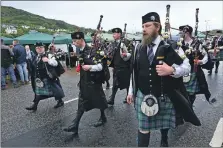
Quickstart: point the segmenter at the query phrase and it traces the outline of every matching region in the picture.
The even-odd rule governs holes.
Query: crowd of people
[[[84,32],[75,32],[71,34],[73,44],[79,49],[75,53],[72,49],[72,45],[69,45],[69,52],[72,52],[73,64],[78,61],[77,68],[80,72],[78,108],[76,116],[71,125],[62,129],[66,132],[71,132],[78,135],[78,130],[81,119],[84,113],[95,108],[100,109],[100,117],[94,126],[97,127],[103,125],[108,121],[104,111],[109,105],[115,105],[115,96],[118,90],[126,89],[128,95],[123,99],[123,103],[134,103],[138,124],[138,147],[148,147],[149,145],[151,131],[156,130],[160,130],[161,134],[161,147],[168,147],[168,130],[189,121],[194,126],[201,126],[201,122],[193,110],[193,105],[197,94],[203,94],[209,103],[214,97],[209,90],[203,69],[208,69],[211,75],[214,63],[216,63],[216,67],[215,72],[218,73],[219,59],[216,55],[220,55],[223,48],[223,39],[221,35],[222,31],[217,32],[216,39],[211,43],[206,42],[202,43],[196,38],[192,36],[193,28],[188,25],[183,25],[179,27],[179,33],[182,40],[179,42],[174,42],[166,41],[161,34],[161,23],[159,14],[155,12],[151,12],[142,16],[142,23],[143,37],[140,43],[132,42],[127,45],[124,41],[122,28],[112,28],[114,40],[110,43],[105,42],[101,43],[95,37],[98,33],[92,33],[93,42],[91,47],[84,41]],[[58,59],[57,53],[53,52],[55,50],[46,51],[43,43],[37,41],[35,50],[37,54],[35,55],[30,51],[28,46],[23,47],[16,39],[13,43],[13,49],[2,44],[2,62],[2,78],[4,77],[3,72],[8,70],[15,88],[18,84],[13,69],[14,62],[20,74],[21,84],[27,84],[30,79],[35,96],[32,105],[25,109],[36,111],[40,100],[54,96],[57,103],[55,108],[65,105],[62,99],[65,95],[59,79],[60,75],[64,73],[64,69]],[[108,67],[112,67],[113,77],[113,81],[112,94],[107,101],[102,85],[103,83],[107,82],[107,87],[111,86],[108,81],[110,78]],[[209,49],[209,43],[214,49],[213,57]],[[2,89],[5,89],[5,80],[2,79]],[[14,56],[14,61],[10,58]]]

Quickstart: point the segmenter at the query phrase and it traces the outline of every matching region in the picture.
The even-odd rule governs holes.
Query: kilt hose
[[[138,129],[143,131],[158,130],[162,129],[175,128],[176,126],[176,115],[175,110],[173,104],[169,98],[167,98],[165,102],[161,102],[158,98],[159,104],[159,112],[154,116],[149,117],[142,113],[141,108],[141,104],[145,95],[139,90],[138,89],[135,102],[136,114],[138,121]]]
[[[184,84],[189,95],[193,95],[197,92],[199,92],[199,85],[196,77],[196,73],[192,72],[194,73],[191,73],[190,81],[188,83],[184,83]]]

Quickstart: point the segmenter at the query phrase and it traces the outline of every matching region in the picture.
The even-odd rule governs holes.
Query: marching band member
[[[214,37],[211,43],[211,45],[210,49],[217,50],[216,53],[217,55],[213,57],[212,56],[212,60],[215,64],[215,73],[218,73],[218,68],[220,63],[219,58],[220,54],[220,50],[223,50],[223,38],[221,34],[222,34],[222,31],[220,30],[219,29],[216,33],[216,37]],[[209,72],[210,76],[212,73],[212,71],[213,67]],[[215,51],[211,51],[209,52],[213,52]],[[213,53],[212,54],[213,56]]]
[[[104,70],[105,74],[106,88],[107,89],[111,88],[110,87],[109,78],[110,80],[110,74],[109,69],[107,64],[104,68],[105,72]],[[107,52],[106,49],[106,42],[101,43],[104,44],[102,46],[104,50],[105,54]],[[92,33],[91,36],[93,42],[94,40],[95,33]],[[94,44],[92,41],[92,48]]]
[[[35,103],[31,106],[26,108],[27,110],[31,110],[36,111],[37,109],[38,104],[40,100],[52,97],[55,97],[55,100],[57,100],[57,104],[53,107],[56,108],[60,107],[64,105],[62,98],[65,96],[62,88],[56,68],[58,68],[59,61],[53,56],[49,57],[47,52],[45,52],[45,50],[44,46],[41,42],[37,42],[36,45],[36,51],[38,55],[34,58],[33,59],[31,63],[31,77],[32,87],[35,94],[35,97],[33,101]]]
[[[207,63],[208,61],[208,55],[206,51],[203,47],[201,43],[198,42],[195,46],[196,40],[192,38],[193,27],[189,26],[190,25],[179,26],[180,34],[182,35],[184,39],[182,43],[183,44],[182,48],[190,61],[191,67],[190,74],[186,76],[184,76],[184,83],[188,93],[191,103],[193,104],[196,98],[196,94],[204,94],[208,102],[211,96],[205,76],[201,66]],[[196,60],[196,55],[199,58],[197,59]]]
[[[107,120],[105,115],[104,110],[108,107],[106,98],[102,87],[102,83],[105,82],[103,69],[104,69],[105,62],[97,56],[96,49],[90,48],[85,42],[84,37],[84,33],[82,32],[76,32],[71,34],[71,37],[73,41],[78,48],[80,48],[80,55],[81,61],[79,61],[81,65],[80,72],[80,78],[79,87],[80,89],[78,103],[78,110],[76,116],[76,117],[73,122],[69,127],[65,128],[64,127],[64,131],[69,132],[73,132],[74,134],[78,134],[78,128],[81,118],[85,111],[89,111],[95,108],[100,109],[101,113],[100,119],[98,121],[94,126],[97,127],[102,125],[106,123]]]
[[[113,68],[113,83],[112,94],[109,99],[108,102],[109,105],[114,105],[115,96],[119,88],[120,90],[125,89],[126,89],[128,95],[128,89],[130,81],[130,62],[131,54],[129,53],[125,44],[121,42],[121,38],[122,30],[119,28],[115,28],[113,29],[112,29],[114,41],[110,44],[108,48],[108,52],[110,53],[111,63],[109,66]],[[127,103],[126,98],[125,99],[123,102],[123,103]]]
[[[177,124],[176,119],[176,114],[180,114],[182,119],[195,125],[199,126],[200,122],[193,111],[189,100],[188,99],[185,87],[182,80],[182,77],[190,72],[190,66],[189,61],[187,58],[183,60],[180,57],[169,44],[162,40],[160,35],[161,29],[160,16],[155,12],[151,12],[143,16],[142,15],[142,20],[143,36],[142,43],[138,44],[134,51],[132,54],[132,63],[133,67],[132,76],[132,80],[130,84],[128,98],[127,96],[127,101],[130,105],[134,99],[138,123],[138,147],[148,147],[150,139],[150,131],[155,130],[161,130],[161,146],[166,147],[168,146],[168,130],[171,128],[175,128]],[[164,61],[163,65],[157,65],[158,54],[162,53],[163,52],[162,58],[164,58]],[[181,50],[182,54],[184,52]]]

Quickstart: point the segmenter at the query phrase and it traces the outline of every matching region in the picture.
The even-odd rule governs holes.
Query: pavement
[[[81,120],[79,128],[79,136],[75,137],[70,133],[63,132],[62,128],[68,126],[75,117],[78,103],[77,100],[78,91],[77,84],[79,80],[79,75],[75,75],[73,71],[67,71],[60,79],[66,95],[64,99],[65,104],[62,108],[54,109],[53,107],[57,102],[52,98],[41,101],[36,112],[30,112],[24,109],[31,104],[34,96],[31,85],[25,85],[18,88],[10,88],[1,92],[1,147],[72,147],[85,146],[100,147],[104,146],[121,147],[135,147],[137,140],[137,123],[135,111],[133,105],[123,104],[122,102],[126,95],[126,90],[118,91],[116,98],[114,107],[110,107],[106,110],[106,114],[108,121],[104,126],[95,128],[93,124],[99,119],[100,111],[96,109],[85,113]],[[174,147],[209,147],[209,144],[213,136],[219,121],[223,116],[223,63],[221,62],[218,75],[214,73],[210,76],[207,75],[207,71],[204,69],[206,76],[212,96],[212,97],[216,97],[217,102],[210,104],[204,99],[204,95],[198,95],[194,105],[194,109],[203,126],[197,127],[187,123],[174,129],[169,132],[169,146]],[[160,131],[155,131],[151,133],[150,147],[156,147],[160,145]],[[111,89],[105,91],[107,98],[111,93]]]

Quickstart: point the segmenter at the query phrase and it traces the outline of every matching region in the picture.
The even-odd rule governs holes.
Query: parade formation
[[[86,44],[84,33],[80,31],[71,33],[73,45],[80,49],[77,53],[77,63],[76,72],[79,73],[79,82],[73,85],[78,87],[78,107],[75,118],[70,125],[60,128],[65,132],[69,132],[74,135],[78,135],[82,117],[84,113],[94,109],[99,109],[100,113],[98,121],[94,125],[94,127],[104,126],[109,121],[105,110],[111,106],[115,108],[115,100],[119,100],[128,105],[133,104],[135,111],[138,126],[137,147],[147,147],[150,145],[151,133],[155,130],[160,130],[161,136],[160,147],[169,147],[168,134],[170,129],[173,129],[188,122],[196,126],[202,126],[202,123],[194,111],[194,104],[197,95],[202,94],[205,99],[210,104],[217,99],[210,89],[203,70],[208,70],[209,75],[212,75],[212,71],[218,73],[220,64],[223,59],[223,42],[222,31],[218,30],[212,41],[202,41],[198,38],[199,8],[195,9],[195,27],[184,24],[178,27],[179,33],[179,37],[178,41],[171,40],[170,5],[166,6],[166,19],[165,26],[163,26],[159,14],[155,12],[150,12],[142,16],[142,31],[143,35],[141,41],[129,40],[126,37],[126,29],[127,23],[124,24],[124,29],[117,27],[112,29],[114,41],[110,42],[101,38],[102,28],[102,19],[107,16],[101,15],[95,32],[91,34],[93,41],[91,45]],[[54,97],[57,103],[54,107],[56,109],[65,105],[63,99],[66,95],[60,82],[60,76],[65,73],[64,65],[60,62],[61,54],[55,51],[54,42],[54,38],[48,50],[42,42],[36,42],[35,47],[36,53],[30,61],[31,84],[34,97],[33,104],[25,109],[29,111],[39,111],[38,106],[41,100],[48,98]],[[102,86],[105,83],[107,90],[111,87],[109,81],[112,77],[112,94],[107,98]],[[8,56],[14,53],[8,52],[8,47],[3,45],[5,41],[1,40],[2,55],[4,47],[4,53]],[[116,93],[120,90],[126,90],[126,96],[123,98],[116,97]],[[161,34],[162,27],[165,27],[165,33]],[[2,81],[2,91],[4,88],[4,81]],[[14,87],[17,87],[17,83],[13,81]],[[17,53],[15,47],[13,52]],[[112,75],[110,73],[109,69],[111,69]]]

